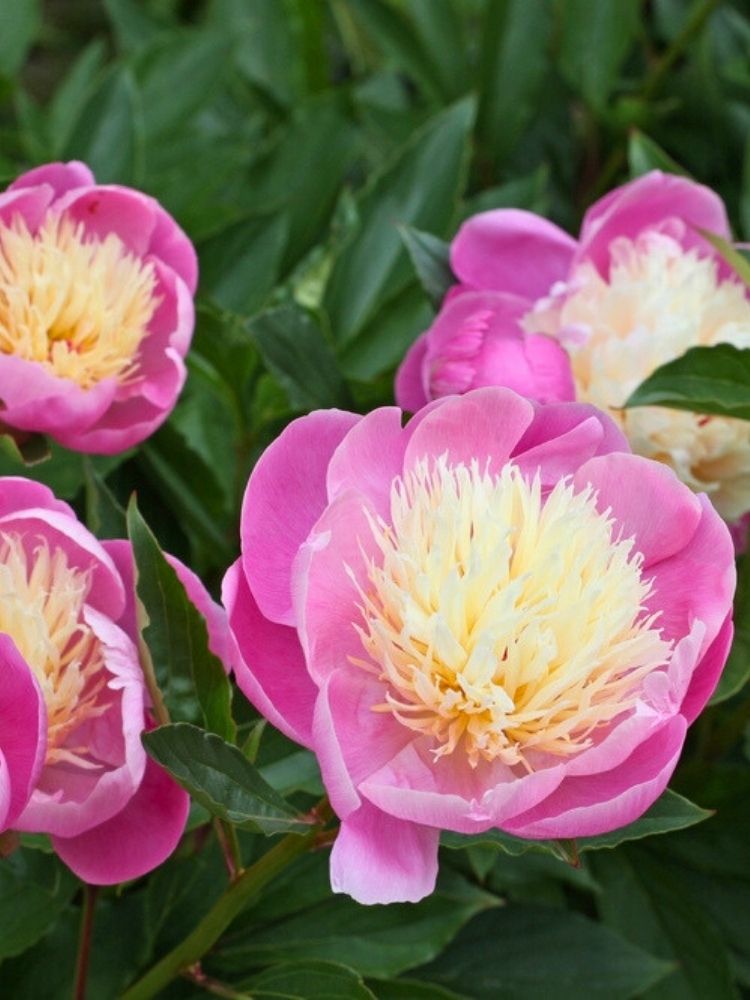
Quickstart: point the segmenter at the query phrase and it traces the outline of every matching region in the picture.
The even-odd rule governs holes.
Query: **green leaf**
[[[371,980],[370,983],[379,1000],[468,1000],[465,994],[460,994],[429,983],[420,981],[410,978],[401,978],[390,980]]]
[[[290,305],[281,307],[261,314],[248,322],[247,328],[267,367],[284,389],[293,408],[297,410],[308,410],[324,407],[347,405],[348,395],[333,352],[312,315],[299,307]]]
[[[0,73],[9,77],[15,76],[24,64],[29,50],[36,37],[42,22],[41,0],[11,0],[0,5]]]
[[[152,533],[141,516],[133,499],[127,510],[128,534],[132,545],[136,569],[136,590],[148,622],[141,634],[150,654],[157,682],[170,712],[180,719],[195,719],[196,700],[206,727],[230,740],[234,738],[236,731],[231,712],[232,687],[221,662],[210,650],[206,622],[188,596],[177,574],[165,557]]]
[[[353,236],[342,248],[334,263],[324,301],[336,341],[342,345],[351,343],[370,321],[374,321],[379,308],[409,284],[411,269],[397,229],[401,223],[439,234],[444,233],[453,218],[458,197],[463,187],[469,133],[474,113],[472,101],[464,100],[437,115],[415,134],[385,171],[373,178],[357,202],[360,226]]]
[[[289,229],[287,217],[283,214],[248,219],[228,227],[200,246],[201,273],[201,290],[208,293],[220,307],[242,314],[250,314],[261,308],[278,280]]]
[[[560,68],[567,81],[594,110],[601,111],[606,105],[609,97],[617,83],[619,71],[633,44],[640,20],[640,0],[597,0],[593,4],[588,0],[567,0],[562,7],[562,33],[560,45]]]
[[[523,0],[488,0],[482,30],[483,45],[480,72],[480,98],[477,131],[490,160],[501,163],[512,153],[519,139],[537,112],[539,94],[550,69],[548,48],[553,26],[553,4]]]
[[[106,48],[103,39],[97,39],[89,44],[82,52],[66,76],[56,89],[48,108],[47,114],[49,137],[52,155],[57,156],[62,154],[69,140],[73,129],[87,102],[93,93],[105,58]]]
[[[670,965],[628,942],[617,934],[575,912],[525,905],[508,905],[478,916],[468,924],[442,954],[431,964],[416,971],[419,979],[428,979],[478,1000],[577,1000],[584,996],[589,1000],[627,1000],[642,993],[669,972]]]
[[[368,976],[389,977],[434,958],[472,916],[499,903],[497,898],[477,887],[449,868],[441,872],[435,893],[416,904],[392,904],[388,906],[362,906],[347,897],[331,896],[327,857],[312,855],[301,864],[287,870],[265,895],[256,908],[251,909],[223,941],[215,958],[217,975],[229,979],[249,968],[291,960],[323,960],[343,963]],[[309,896],[320,901],[301,909],[300,903]]]
[[[574,840],[574,852],[581,853],[614,847],[625,842],[682,829],[701,822],[713,815],[710,811],[703,809],[668,788],[639,819],[616,830],[594,837],[581,837]],[[445,831],[440,839],[443,846],[456,849],[477,845],[493,846],[511,855],[520,855],[530,851],[545,851],[567,860],[567,854],[561,847],[561,842],[550,840],[529,840],[512,836],[499,829],[491,829],[485,833],[471,836]]]
[[[158,35],[160,28],[144,10],[144,5],[136,0],[104,0],[104,5],[108,14],[119,49],[125,52],[139,48],[152,40]]]
[[[440,306],[449,288],[458,282],[450,267],[450,244],[433,235],[408,226],[400,226],[399,230],[421,284],[430,301],[436,308]]]
[[[312,996],[326,1000],[376,1000],[375,995],[366,987],[359,973],[343,965],[330,962],[314,961],[288,962],[268,969],[246,982],[242,982],[241,988],[251,991],[252,998],[281,997],[291,1000],[306,1000]]]
[[[652,139],[638,129],[633,129],[630,133],[628,141],[628,161],[631,177],[635,178],[656,169],[669,173],[687,176],[687,172]]]
[[[83,463],[85,482],[86,512],[86,523],[92,533],[101,539],[112,539],[123,538],[127,533],[126,513],[107,485],[103,477],[97,471],[89,456],[84,456]]]
[[[244,756],[240,750],[214,734],[185,723],[160,727],[142,736],[143,742],[149,754],[160,764],[199,802],[213,814],[236,826],[269,835],[292,832],[303,833],[309,828],[292,807],[269,785],[263,780],[258,771]]]
[[[731,649],[717,686],[708,704],[714,705],[723,702],[740,691],[750,678],[750,555],[746,551],[739,560],[737,570],[737,584],[734,599],[734,634]]]
[[[79,884],[73,875],[54,856],[38,851],[20,849],[14,852],[10,857],[0,860],[0,949],[0,960],[22,953],[45,934],[71,899]]]
[[[715,928],[705,914],[702,900],[693,896],[689,888],[683,884],[679,869],[671,869],[645,849],[630,848],[624,851],[602,853],[594,858],[594,871],[604,890],[597,898],[601,918],[634,944],[673,963],[673,972],[657,989],[648,994],[650,1000],[736,1000],[726,948]]]
[[[708,347],[694,347],[678,358],[656,369],[630,396],[626,402],[625,407],[653,405],[705,414],[712,414],[750,420],[750,349],[739,349],[727,343]]]
[[[137,185],[141,171],[142,143],[142,127],[139,98],[131,73],[123,68],[111,71],[86,104],[73,129],[65,148],[64,159],[81,159],[91,167],[99,183],[113,182]]]

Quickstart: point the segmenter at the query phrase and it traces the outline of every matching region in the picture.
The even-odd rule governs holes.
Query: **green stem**
[[[173,979],[183,971],[195,965],[214,944],[251,899],[269,882],[294,860],[306,852],[314,843],[320,831],[320,827],[313,827],[302,836],[295,834],[288,834],[256,862],[240,874],[230,885],[189,935],[121,996],[121,1000],[146,1000],[156,995]]]
[[[87,983],[94,916],[98,890],[97,886],[84,885],[84,896],[75,975],[74,1000],[86,1000]]]
[[[225,861],[226,866],[231,880],[236,879],[243,869],[241,851],[236,831],[232,825],[223,820],[216,818],[214,822],[215,830]]]

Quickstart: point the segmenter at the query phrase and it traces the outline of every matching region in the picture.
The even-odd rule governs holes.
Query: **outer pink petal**
[[[500,209],[475,215],[462,225],[451,245],[451,264],[454,272],[460,281],[479,290],[485,289],[512,293],[533,301],[545,295],[554,283],[567,277],[576,247],[575,239],[547,220],[530,212],[513,209]]]
[[[301,646],[294,630],[271,622],[262,615],[247,584],[240,559],[230,567],[224,578],[222,596],[229,618],[229,624],[241,657],[235,664],[235,678],[241,690],[257,709],[289,738],[308,747],[312,745],[312,719],[317,690],[307,672]]]
[[[359,785],[359,792],[371,802],[393,815],[403,819],[469,834],[482,832],[534,806],[553,792],[565,777],[565,765],[561,763],[530,773],[517,773],[499,761],[490,762],[480,761],[478,768],[471,768],[466,758],[455,755],[434,762],[429,749],[420,741],[411,741],[398,755]]]
[[[83,880],[93,885],[109,885],[137,878],[157,867],[172,853],[181,838],[188,816],[190,801],[186,792],[161,768],[149,759],[140,785],[123,809],[109,820],[76,837],[68,838],[53,836],[52,843],[59,857]]]
[[[616,189],[592,206],[584,217],[576,260],[590,259],[605,277],[609,274],[609,246],[613,239],[624,236],[633,239],[646,229],[658,227],[670,220],[682,220],[686,225],[680,241],[686,247],[698,246],[713,254],[709,245],[695,232],[695,228],[703,228],[727,238],[730,234],[726,211],[723,202],[712,190],[689,179],[656,171],[652,171]]]
[[[191,296],[195,294],[198,277],[198,260],[193,244],[171,216],[157,203],[155,210],[155,227],[151,237],[150,252],[161,260],[179,276],[187,287]]]
[[[94,176],[86,164],[79,161],[69,161],[46,164],[23,173],[8,186],[9,191],[34,187],[44,184],[49,185],[57,198],[74,188],[87,187],[95,183]]]
[[[688,724],[692,723],[704,707],[716,688],[731,648],[734,631],[730,612],[718,634],[705,653],[693,675],[687,695],[681,707],[681,713],[687,720]]]
[[[326,481],[328,465],[335,450],[351,428],[362,419],[358,415],[333,409],[317,411],[293,421],[265,451],[254,468],[245,492],[241,517],[241,536],[243,567],[248,584],[263,615],[278,624],[291,625],[295,623],[291,590],[291,567],[298,550],[327,504]]]
[[[333,892],[351,895],[358,903],[369,904],[400,902],[417,902],[434,891],[438,868],[437,859],[439,831],[397,820],[366,803],[342,823],[331,854],[331,883]]]
[[[696,497],[702,515],[696,530],[689,535],[686,529],[683,547],[669,558],[649,567],[647,575],[653,579],[653,593],[648,602],[649,610],[662,612],[658,624],[663,630],[666,638],[677,640],[688,633],[696,620],[702,622],[706,629],[703,646],[704,652],[718,634],[731,610],[736,581],[736,573],[732,541],[728,530],[705,495]]]
[[[57,499],[51,490],[45,485],[23,477],[0,477],[0,519],[9,514],[31,508],[44,508],[70,517],[74,520],[75,515],[71,507],[66,503]]]
[[[327,478],[328,499],[332,501],[347,490],[357,490],[367,498],[381,517],[388,518],[390,514],[390,494],[393,481],[402,474],[406,440],[401,424],[402,412],[396,407],[382,407],[366,415],[346,435],[334,452],[328,467]]]
[[[0,399],[3,403],[2,422],[18,429],[46,433],[63,443],[62,436],[87,430],[98,420],[111,404],[117,391],[117,384],[114,379],[104,380],[86,390],[70,380],[59,378],[38,364],[13,355],[0,354]]]
[[[644,554],[644,570],[680,551],[695,533],[701,519],[701,502],[665,465],[635,455],[615,453],[593,458],[578,469],[572,481],[579,490],[590,484],[597,492],[597,508],[603,512],[609,510],[623,538],[634,537],[636,550]]]
[[[47,734],[47,715],[44,700],[33,673],[9,635],[0,633],[0,750],[6,776],[0,783],[6,786],[5,808],[0,806],[0,830],[12,825],[27,804],[40,774],[46,752]]]
[[[316,704],[313,728],[315,747],[325,785],[332,805],[339,818],[344,819],[361,806],[361,799],[356,790],[360,783],[399,753],[414,737],[414,733],[399,723],[392,714],[374,711],[373,707],[384,703],[384,686],[372,676],[355,668],[336,671],[324,683]]]
[[[10,806],[11,798],[12,794],[9,770],[3,754],[2,749],[0,749],[0,833],[5,831],[9,826],[12,821],[11,817]]]
[[[546,838],[571,838],[597,835],[623,826],[639,818],[664,790],[678,760],[684,741],[687,725],[683,716],[676,716],[649,739],[639,745],[624,762],[610,771],[583,777],[566,779],[555,792],[534,808],[504,824],[504,829],[513,834],[533,839]]]
[[[404,466],[408,470],[425,458],[437,458],[446,453],[451,464],[463,463],[469,465],[474,458],[482,468],[489,461],[489,469],[495,473],[505,464],[533,419],[534,411],[532,404],[509,389],[490,387],[474,390],[462,396],[445,398],[442,406],[432,409],[417,425],[407,445]]]
[[[19,216],[24,220],[30,232],[35,233],[39,227],[54,196],[52,188],[45,183],[37,187],[22,188],[17,190],[9,189],[0,195],[0,222],[8,226]]]
[[[360,590],[368,587],[367,560],[375,557],[378,551],[367,514],[370,509],[361,494],[349,491],[336,499],[326,510],[301,549],[294,566],[295,607],[300,641],[305,654],[310,675],[319,683],[332,673],[349,665],[351,657],[364,657],[364,652],[355,626],[364,624],[358,606],[361,602]]]
[[[69,191],[56,202],[55,208],[83,225],[86,232],[103,240],[111,233],[116,234],[131,253],[140,258],[147,255],[156,225],[156,212],[158,205],[154,199],[133,189],[114,185],[95,185]]]
[[[395,382],[395,399],[400,408],[409,412],[416,412],[429,401],[424,388],[423,379],[423,364],[427,349],[427,343],[428,331],[419,336],[409,349],[397,372]]]

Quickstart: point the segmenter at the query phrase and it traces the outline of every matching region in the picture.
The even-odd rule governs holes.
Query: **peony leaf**
[[[678,358],[656,369],[628,398],[625,407],[653,405],[711,415],[718,415],[750,420],[750,349],[740,349],[728,344],[718,344],[710,347],[694,347]]]
[[[186,723],[177,723],[158,728],[142,735],[142,740],[150,756],[166,769],[193,797],[213,814],[238,827],[255,830],[267,835],[292,832],[304,832],[310,827],[297,813],[264,779],[238,748],[226,742],[218,736]]]
[[[232,688],[221,662],[209,649],[206,622],[187,595],[185,589],[132,500],[127,511],[128,530],[136,566],[136,589],[147,619],[143,632],[143,639],[148,648],[159,687],[164,696],[168,710],[178,718],[195,720],[197,707],[209,729],[230,740],[234,738],[235,728],[231,713]]]
[[[398,228],[423,289],[434,307],[439,308],[447,292],[457,281],[450,264],[450,245],[432,234],[424,232],[411,226],[403,225]]]
[[[79,885],[74,876],[54,856],[38,851],[20,849],[16,851],[8,858],[2,860],[0,871],[0,960],[19,954],[32,945],[47,932],[62,910],[66,907]]]

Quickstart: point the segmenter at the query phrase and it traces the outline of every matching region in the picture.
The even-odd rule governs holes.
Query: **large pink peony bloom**
[[[128,541],[98,542],[46,487],[23,478],[4,478],[0,480],[0,652],[3,683],[0,687],[0,828],[49,833],[56,852],[82,879],[95,884],[110,884],[134,878],[158,866],[172,851],[183,833],[189,805],[188,795],[144,753],[140,735],[150,723],[148,697],[138,656],[132,555]],[[212,602],[196,577],[176,560],[171,560],[188,594],[207,619],[212,650],[229,661],[230,642],[225,613]]]
[[[420,899],[434,888],[440,828],[471,834],[497,827],[526,838],[571,837],[600,834],[636,819],[661,794],[677,762],[687,729],[715,687],[730,646],[735,571],[730,533],[705,497],[693,494],[663,465],[629,454],[625,438],[610,419],[584,403],[533,404],[505,388],[485,388],[433,402],[403,427],[399,408],[382,408],[363,417],[337,410],[316,412],[293,422],[262,456],[249,479],[241,518],[242,556],[225,577],[224,601],[244,662],[235,671],[239,685],[257,708],[290,737],[315,751],[334,810],[342,821],[330,863],[333,888],[367,903]]]
[[[19,432],[44,432],[68,448],[86,452],[112,454],[138,444],[167,419],[187,376],[183,359],[190,344],[194,323],[193,296],[197,279],[197,260],[190,240],[153,198],[126,187],[96,184],[90,170],[80,162],[50,164],[22,174],[0,198],[0,395],[2,424]]]
[[[725,206],[714,192],[690,180],[654,171],[611,192],[587,212],[577,241],[543,218],[522,210],[503,209],[475,215],[461,227],[451,246],[451,263],[459,282],[451,291],[434,326],[413,345],[397,375],[396,394],[399,404],[414,411],[430,399],[483,384],[506,385],[536,399],[573,398],[596,405],[616,419],[636,453],[668,463],[693,490],[707,492],[723,517],[734,522],[750,510],[750,426],[745,422],[653,407],[621,410],[627,397],[654,369],[694,346],[726,342],[750,348],[750,300],[745,289],[698,230],[704,229],[729,238]],[[481,319],[481,295],[512,302],[512,323],[506,308],[505,337],[513,337],[513,348],[496,349],[497,331]],[[543,381],[536,376],[531,347],[549,337],[569,355],[567,384],[562,360],[547,348]]]

